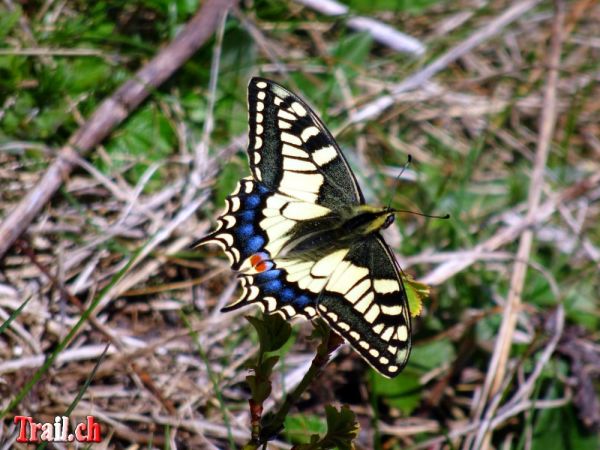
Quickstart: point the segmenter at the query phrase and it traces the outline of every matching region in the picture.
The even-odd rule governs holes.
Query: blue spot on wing
[[[305,290],[299,289],[296,283],[291,283],[286,281],[286,273],[285,269],[278,269],[274,268],[253,276],[255,286],[260,287],[260,296],[271,296],[275,298],[277,302],[276,308],[279,309],[285,305],[292,305],[299,315],[308,306],[315,306],[317,296],[311,292]]]
[[[260,226],[260,222],[264,217],[261,209],[269,195],[272,195],[272,191],[260,183],[253,181],[251,193],[247,193],[248,183],[244,184],[244,189],[237,195],[241,203],[241,208],[237,211],[229,213],[237,219],[231,232],[234,237],[234,246],[240,253],[240,262],[233,269],[238,269],[241,263],[251,256],[257,254],[264,260],[270,260],[270,256],[264,249],[268,239],[264,231]],[[253,276],[253,284],[260,289],[260,296],[272,296],[277,300],[277,309],[285,304],[292,305],[299,312],[311,305],[315,305],[317,296],[310,292],[299,288],[296,283],[286,281],[286,270],[273,268]]]
[[[252,224],[250,223],[245,223],[247,224],[243,224],[237,228],[237,232],[244,238],[247,238],[254,234],[254,228]]]
[[[249,181],[244,184],[244,190],[237,195],[241,202],[241,209],[231,214],[238,219],[235,226],[232,231],[235,238],[234,246],[240,253],[240,264],[249,257],[258,252],[262,251],[267,241],[267,237],[259,226],[259,222],[263,216],[260,210],[260,205],[264,202],[270,191],[256,183],[252,183],[252,192],[246,193]]]
[[[267,293],[271,294],[276,293],[282,289],[283,283],[279,280],[275,279],[267,282],[263,286],[266,292]]]
[[[288,302],[292,301],[295,297],[296,296],[294,290],[288,287],[283,289],[281,293],[281,297],[282,301],[287,302]]]
[[[246,206],[249,208],[253,209],[259,206],[260,204],[260,198],[258,195],[254,194],[253,195],[249,195],[246,199]]]
[[[265,240],[263,237],[259,236],[255,236],[251,238],[246,242],[245,253],[249,256],[257,252],[261,249],[262,249],[264,244],[265,244]]]
[[[307,295],[303,294],[299,296],[293,301],[294,305],[300,308],[303,308],[308,305],[314,303]]]
[[[255,221],[254,220],[256,215],[256,211],[252,210],[247,210],[240,213],[239,212],[239,217],[240,217],[242,221],[249,222]]]
[[[261,281],[264,280],[271,280],[275,279],[279,277],[282,271],[278,269],[273,269],[263,272],[255,277]]]

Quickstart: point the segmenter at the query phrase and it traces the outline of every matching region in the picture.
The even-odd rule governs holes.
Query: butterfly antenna
[[[412,160],[412,155],[408,154],[406,163],[405,163],[400,172],[397,176],[394,183],[398,184],[402,175],[406,169],[407,169],[410,164]],[[395,190],[390,191],[387,207],[389,209],[391,209],[391,203],[393,199],[393,194],[394,194],[396,190]]]
[[[437,215],[427,214],[409,210],[393,209],[392,212],[397,213],[405,213],[412,214],[428,218],[441,219],[445,220],[451,218],[450,214],[442,215],[444,216]]]

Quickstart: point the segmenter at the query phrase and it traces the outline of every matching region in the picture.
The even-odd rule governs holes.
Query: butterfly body
[[[359,205],[339,209],[315,220],[309,220],[298,223],[290,231],[288,235],[288,241],[278,254],[278,259],[299,259],[308,261],[313,260],[321,255],[328,254],[340,248],[347,248],[367,236],[387,227],[393,222],[395,215],[389,208],[380,208],[367,205]]]
[[[213,243],[221,246],[241,279],[242,297],[223,310],[230,310],[249,304],[257,304],[269,313],[278,313],[287,318],[304,317],[310,319],[320,316],[349,342],[376,370],[388,377],[396,376],[406,363],[410,349],[410,315],[406,295],[395,258],[379,232],[394,222],[395,212],[392,208],[366,205],[353,173],[335,141],[317,116],[304,101],[274,82],[254,77],[249,83],[249,157],[252,176],[242,179],[233,193],[228,197],[225,213],[218,218],[218,229],[201,240],[198,245]]]

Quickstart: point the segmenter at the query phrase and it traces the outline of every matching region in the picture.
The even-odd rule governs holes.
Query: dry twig
[[[359,16],[355,16],[347,18],[347,23],[349,27],[357,31],[362,31],[366,32],[372,36],[374,40],[396,51],[400,52],[409,53],[418,56],[424,54],[426,50],[425,45],[415,38],[399,31],[390,26],[372,18]],[[299,3],[318,11],[323,14],[330,16],[342,16],[349,13],[349,8],[345,5],[341,4],[334,0],[295,0]]]
[[[489,366],[479,403],[475,411],[475,416],[480,416],[488,399],[497,393],[505,375],[507,362],[512,343],[518,315],[522,300],[521,296],[525,280],[527,266],[533,241],[534,231],[530,228],[526,228],[521,235],[511,280],[508,298],[505,307],[502,323]],[[540,207],[545,168],[555,127],[556,119],[557,86],[558,81],[565,7],[561,0],[557,0],[555,17],[548,63],[549,68],[544,101],[545,106],[542,112],[540,132],[528,199],[528,204],[526,220],[531,222],[535,217]],[[488,433],[483,442],[476,441],[475,448],[488,449],[492,435]]]

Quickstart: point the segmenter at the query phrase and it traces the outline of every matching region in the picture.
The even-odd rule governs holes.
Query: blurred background
[[[349,404],[362,427],[355,447],[390,449],[598,449],[600,349],[600,4],[596,1],[413,0],[285,1],[240,1],[215,25],[199,49],[98,144],[72,160],[73,170],[0,261],[0,395],[2,448],[16,448],[14,416],[20,414],[51,423],[57,414],[80,418],[92,414],[103,426],[103,448],[236,448],[249,439],[247,363],[257,353],[257,336],[243,316],[257,311],[218,312],[238,295],[237,281],[218,247],[191,251],[188,246],[212,228],[227,196],[241,177],[249,175],[245,150],[247,126],[246,89],[250,77],[258,75],[275,80],[306,100],[334,133],[370,204],[386,204],[391,195],[394,207],[432,214],[452,214],[448,221],[403,214],[385,235],[404,271],[432,288],[421,315],[413,320],[413,353],[404,373],[390,381],[379,376],[345,346],[288,417],[284,433],[268,448],[289,448],[325,431],[324,404]],[[21,202],[99,106],[171,42],[201,8],[222,7],[219,2],[191,0],[78,1],[72,0],[1,0],[0,5],[0,223]],[[308,322],[295,322],[293,334],[275,370],[272,399],[280,399],[298,383],[315,353]],[[409,153],[414,162],[396,181]],[[104,114],[120,114],[116,105]]]

